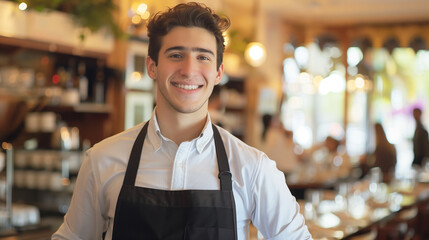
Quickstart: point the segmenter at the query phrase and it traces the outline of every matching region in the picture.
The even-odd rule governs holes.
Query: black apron
[[[173,240],[183,239],[188,240],[237,240],[235,207],[232,189],[231,175],[223,142],[216,127],[212,125],[216,149],[221,190],[191,190],[167,191],[134,186],[144,141],[147,131],[148,123],[146,123],[136,139],[132,149],[123,184],[118,199],[115,212],[112,240],[154,239]]]

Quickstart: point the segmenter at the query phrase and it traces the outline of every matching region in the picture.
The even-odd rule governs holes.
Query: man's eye
[[[201,60],[207,61],[211,59],[210,58],[206,56],[199,56],[198,59]]]
[[[183,57],[179,54],[172,54],[168,57],[173,58],[181,58]]]

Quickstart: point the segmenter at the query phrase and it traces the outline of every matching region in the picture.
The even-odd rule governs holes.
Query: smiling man
[[[100,142],[86,152],[86,157],[80,170],[70,207],[59,230],[53,235],[52,239],[189,239],[248,240],[250,220],[267,239],[311,239],[298,205],[285,183],[284,175],[265,154],[245,144],[223,129],[212,124],[208,111],[208,99],[215,85],[219,83],[223,73],[222,59],[224,48],[222,33],[229,25],[229,19],[220,17],[204,5],[192,3],[178,5],[153,17],[148,24],[149,56],[146,63],[149,76],[155,80],[157,87],[157,105],[150,120]]]
[[[215,85],[219,83],[223,72],[223,64],[217,66],[217,55],[216,40],[212,33],[203,28],[197,27],[190,27],[176,26],[166,35],[162,39],[162,46],[159,50],[157,57],[147,57],[148,72],[149,76],[156,80],[159,96],[157,99],[157,108],[156,113],[161,131],[167,137],[174,141],[178,145],[184,141],[190,140],[196,137],[201,133],[206,121],[208,109],[208,99]],[[147,26],[150,30],[151,25]]]

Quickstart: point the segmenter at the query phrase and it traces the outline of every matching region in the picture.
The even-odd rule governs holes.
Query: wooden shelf
[[[14,50],[10,47],[30,49],[48,52],[57,53],[67,54],[76,56],[91,57],[91,58],[106,59],[108,56],[108,54],[94,51],[80,49],[75,47],[54,43],[45,42],[36,40],[28,39],[24,39],[4,36],[0,35],[0,51],[4,48],[8,51]]]
[[[48,111],[59,112],[66,113],[64,112],[83,113],[106,114],[107,114],[111,113],[112,109],[110,105],[106,104],[94,103],[83,103],[76,105],[72,106],[60,105],[48,105],[43,108],[43,111]]]

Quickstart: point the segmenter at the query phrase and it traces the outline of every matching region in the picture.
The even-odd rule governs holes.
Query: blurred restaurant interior
[[[298,200],[310,231],[315,239],[429,239],[429,185],[429,143],[421,148],[427,152],[416,165],[415,132],[419,124],[429,129],[429,6],[425,0],[301,0],[218,0],[214,1],[202,0],[206,5],[231,18],[231,28],[225,33],[226,49],[224,56],[225,75],[216,90],[219,94],[218,104],[209,110],[222,126],[248,144],[266,152],[285,173],[288,186]],[[145,67],[148,43],[145,24],[152,14],[185,1],[173,0],[106,0],[14,1],[0,0],[0,239],[48,239],[67,211],[84,151],[99,141],[149,119],[156,104],[156,85],[147,75]],[[262,239],[256,228],[250,228],[251,239]],[[416,121],[412,111],[421,108],[421,122]],[[377,150],[383,143],[387,150]]]

